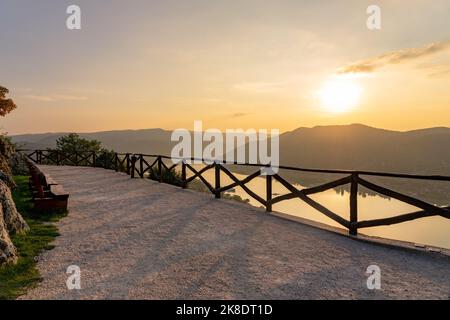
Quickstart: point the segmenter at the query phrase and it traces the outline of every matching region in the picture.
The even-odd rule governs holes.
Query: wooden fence
[[[299,198],[315,209],[348,229],[350,235],[357,235],[358,229],[372,227],[390,225],[431,216],[441,216],[450,220],[450,206],[440,207],[378,185],[367,180],[361,176],[374,177],[388,177],[393,178],[438,181],[450,181],[450,176],[398,174],[394,173],[344,170],[310,169],[282,166],[278,169],[307,172],[346,175],[345,177],[313,187],[299,189],[278,174],[264,176],[266,180],[266,196],[263,198],[250,189],[246,184],[262,175],[260,169],[265,166],[261,164],[216,162],[205,159],[173,159],[167,156],[159,155],[122,153],[74,152],[68,153],[56,150],[19,150],[25,153],[27,157],[38,164],[67,165],[100,167],[125,172],[133,178],[138,177],[143,178],[150,173],[154,173],[159,182],[163,182],[163,172],[171,172],[180,164],[181,170],[180,186],[184,188],[196,178],[200,179],[207,188],[216,198],[220,198],[222,193],[236,187],[240,187],[249,195],[265,207],[267,212],[271,212],[274,204],[290,199]],[[357,200],[359,185],[376,192],[419,208],[418,211],[386,218],[358,221],[358,205]],[[311,195],[341,186],[350,184],[350,211],[348,220],[333,212],[310,197]],[[257,168],[257,171],[240,180],[225,166],[231,164]],[[273,178],[287,189],[289,193],[274,197],[272,190]],[[233,182],[222,187],[220,176],[221,172],[225,173]],[[214,185],[207,181],[203,174],[210,170],[214,170]],[[198,170],[189,164],[196,160],[206,165]],[[187,177],[187,171],[192,172],[193,176]],[[175,164],[171,160],[176,160],[180,162]]]

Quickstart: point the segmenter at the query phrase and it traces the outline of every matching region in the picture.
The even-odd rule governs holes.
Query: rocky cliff
[[[28,230],[28,226],[20,214],[17,210],[11,194],[11,189],[16,187],[12,176],[12,171],[10,165],[10,161],[13,159],[17,159],[18,156],[14,156],[14,148],[4,136],[0,136],[0,264],[11,263],[15,263],[17,260],[17,251],[12,242],[10,236],[14,234],[26,232]]]

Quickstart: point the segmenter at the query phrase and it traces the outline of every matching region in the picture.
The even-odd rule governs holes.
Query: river
[[[439,216],[423,218],[394,225],[360,229],[358,232],[366,235],[411,242],[418,244],[440,247],[450,249],[450,220]],[[358,220],[378,219],[421,210],[397,200],[376,195],[358,195]],[[323,223],[328,225],[342,228],[343,227],[299,199],[295,198],[277,203],[273,207],[273,211],[279,212]],[[349,192],[343,190],[339,191],[333,189],[309,196],[313,199],[344,218],[349,219]],[[265,199],[266,182],[265,177],[258,177],[246,184],[253,192]],[[227,194],[240,196],[243,200],[248,200],[250,205],[261,207],[260,203],[247,194],[242,188],[237,187]],[[284,194],[289,193],[280,183],[273,179],[273,197]],[[202,175],[214,186],[214,170],[209,170]],[[229,185],[233,181],[221,171],[221,186]],[[248,176],[234,173],[237,178],[241,180]],[[304,188],[300,184],[294,184],[299,189]]]

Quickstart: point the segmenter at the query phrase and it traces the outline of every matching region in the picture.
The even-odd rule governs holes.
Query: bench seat
[[[32,194],[32,198],[34,205],[34,210],[38,212],[55,212],[53,211],[63,212],[67,211],[69,194],[65,191],[63,187],[56,182],[49,174],[43,172],[31,161],[29,161],[30,176],[29,183]]]

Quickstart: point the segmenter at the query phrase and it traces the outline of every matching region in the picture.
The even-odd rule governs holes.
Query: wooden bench
[[[34,210],[38,212],[56,212],[54,211],[63,212],[67,210],[69,194],[49,175],[41,171],[32,161],[29,162],[30,176],[29,182],[34,206]]]
[[[43,197],[34,197],[34,210],[40,212],[45,212],[54,211],[63,212],[67,211],[68,202],[69,194],[59,185],[52,185],[49,192]]]

